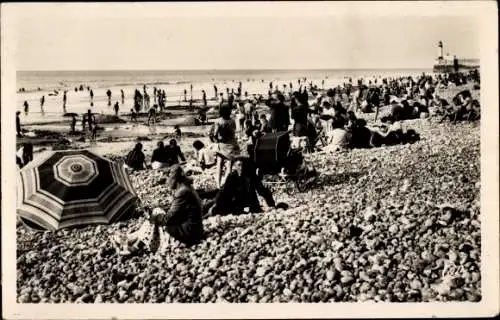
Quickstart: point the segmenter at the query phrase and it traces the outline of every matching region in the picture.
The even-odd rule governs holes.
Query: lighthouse
[[[442,60],[443,58],[443,45],[442,41],[439,41],[438,44],[438,60]]]

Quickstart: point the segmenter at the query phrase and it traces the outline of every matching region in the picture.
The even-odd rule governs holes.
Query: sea
[[[345,81],[348,78],[356,79],[360,78],[387,77],[401,75],[415,75],[424,73],[431,73],[433,69],[324,69],[302,70],[257,70],[252,70],[122,70],[118,71],[112,70],[72,71],[17,71],[17,90],[24,88],[24,92],[41,91],[76,87],[80,85],[89,86],[93,88],[101,88],[121,86],[176,86],[194,84],[220,83],[224,84],[233,81],[252,82],[287,81],[302,78],[314,80],[324,79],[330,83]]]
[[[271,81],[274,89],[277,87],[288,93],[297,89],[305,82],[314,84],[321,88],[330,88],[348,82],[350,77],[355,84],[359,78],[366,83],[377,78],[386,78],[404,76],[415,76],[424,73],[432,73],[432,69],[352,69],[348,70],[336,69],[314,70],[166,70],[162,71],[136,70],[111,71],[107,70],[93,71],[17,71],[17,93],[16,110],[23,112],[22,119],[23,123],[32,123],[58,121],[65,112],[84,113],[91,107],[95,113],[113,113],[106,92],[111,91],[113,104],[119,103],[121,110],[131,110],[135,90],[144,91],[144,85],[151,96],[155,88],[166,91],[166,106],[187,105],[192,98],[195,104],[200,104],[205,90],[209,106],[217,105],[215,86],[217,86],[217,96],[222,92],[226,97],[229,90],[236,90],[241,81],[243,96],[266,95]],[[67,91],[66,109],[63,108],[63,91]],[[25,112],[25,103],[29,106],[29,112]],[[94,96],[91,102],[90,89],[92,89]],[[42,108],[41,100],[42,96],[45,102]],[[124,99],[120,98],[123,90]]]

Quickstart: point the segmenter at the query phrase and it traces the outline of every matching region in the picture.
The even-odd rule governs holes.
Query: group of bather
[[[412,130],[404,130],[402,121],[433,115],[442,115],[441,121],[448,119],[452,121],[479,119],[479,106],[467,89],[454,96],[451,105],[436,92],[452,83],[463,84],[471,80],[479,83],[478,72],[451,77],[432,77],[423,75],[415,80],[410,77],[387,80],[383,79],[380,85],[370,83],[366,86],[360,85],[354,93],[351,80],[342,87],[330,89],[323,93],[314,85],[302,86],[296,91],[288,93],[288,97],[276,87],[264,102],[269,111],[259,113],[258,104],[264,100],[260,96],[241,101],[233,100],[231,104],[224,104],[222,98],[219,107],[219,116],[212,125],[209,135],[210,142],[207,146],[198,139],[193,144],[197,164],[202,171],[215,167],[216,189],[212,192],[195,190],[192,185],[193,181],[181,166],[186,160],[174,138],[166,148],[161,141],[152,153],[151,168],[168,168],[166,183],[175,196],[168,211],[162,211],[152,214],[151,220],[154,224],[165,226],[168,233],[177,240],[189,245],[201,241],[203,233],[202,222],[203,217],[218,214],[239,214],[246,211],[255,212],[262,211],[257,195],[263,197],[268,207],[276,207],[271,191],[263,185],[261,175],[253,162],[252,151],[258,138],[266,133],[290,131],[294,142],[299,144],[305,152],[315,152],[318,141],[323,140],[323,147],[336,149],[355,148],[366,148],[410,142],[417,140],[419,135]],[[145,159],[140,142],[127,157],[126,164],[136,169],[145,169]],[[379,118],[381,123],[370,126],[359,115],[368,112],[375,112],[375,119]],[[138,159],[136,167],[131,160],[134,156]],[[378,113],[382,106],[386,106],[386,112]]]

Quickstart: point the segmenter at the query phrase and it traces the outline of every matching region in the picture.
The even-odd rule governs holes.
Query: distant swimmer
[[[184,89],[184,102],[187,102],[187,91],[188,90]]]
[[[122,106],[124,103],[125,95],[123,89],[121,89],[121,100]]]
[[[90,91],[90,105],[93,106],[93,102],[94,94],[92,88]]]
[[[214,85],[214,96],[216,100],[218,96],[218,94],[217,96],[218,90],[218,89],[216,85]]]

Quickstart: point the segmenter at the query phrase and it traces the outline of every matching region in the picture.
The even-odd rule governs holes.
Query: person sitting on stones
[[[397,117],[390,116],[386,116],[381,119],[381,123],[388,124],[387,131],[380,130],[376,130],[376,129],[372,131],[372,135],[370,141],[370,145],[373,147],[378,147],[382,145],[393,145],[402,142],[404,138],[404,134],[403,130],[402,123]]]
[[[263,185],[261,177],[258,176],[256,169],[250,158],[242,156],[233,159],[233,170],[227,178],[222,188],[218,193],[213,204],[208,211],[207,216],[215,215],[236,214],[240,214],[244,212],[247,207],[250,212],[257,213],[263,211],[259,202],[258,195],[263,197],[268,207],[275,207],[275,203],[270,190]]]
[[[366,119],[355,119],[351,125],[347,129],[351,136],[349,147],[352,148],[370,148],[370,141],[372,133],[366,126]]]
[[[195,140],[193,143],[193,147],[196,153],[197,164],[204,170],[214,167],[217,163],[216,154],[217,150],[215,144],[212,144],[208,147],[204,145],[204,143],[199,140]]]
[[[329,139],[327,149],[332,151],[344,149],[348,147],[351,139],[350,134],[345,128],[346,120],[341,116],[335,116],[332,120],[332,130],[329,135]]]
[[[146,166],[145,161],[145,156],[142,150],[143,146],[141,143],[137,143],[132,151],[129,152],[126,158],[125,163],[130,169],[135,170],[144,170]]]
[[[174,164],[179,164],[179,158],[183,164],[186,160],[180,148],[177,144],[177,142],[174,138],[169,141],[169,146],[166,147],[166,154],[168,155],[167,164],[169,166],[176,165]]]
[[[152,169],[156,169],[163,168],[168,166],[169,158],[168,152],[164,145],[163,141],[159,141],[157,144],[157,148],[153,151],[152,155],[151,162]]]
[[[151,223],[160,227],[164,227],[169,235],[178,241],[187,245],[193,245],[199,243],[203,236],[202,209],[202,201],[192,185],[192,180],[186,176],[182,168],[177,164],[169,168],[168,176],[165,183],[174,194],[172,202],[167,212],[153,213],[150,219]]]

